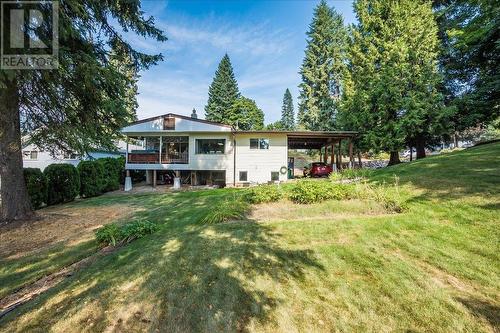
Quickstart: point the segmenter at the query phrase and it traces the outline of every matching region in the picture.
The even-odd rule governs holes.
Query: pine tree
[[[59,48],[57,69],[0,70],[0,220],[10,221],[30,217],[32,213],[23,176],[21,141],[21,131],[31,134],[31,142],[49,151],[71,151],[83,154],[94,148],[112,149],[116,137],[123,126],[135,117],[124,98],[132,82],[110,59],[113,52],[121,57],[131,57],[135,73],[163,59],[161,55],[150,55],[135,51],[119,31],[125,30],[160,41],[166,40],[163,32],[155,27],[153,18],[144,17],[139,1],[68,0],[59,2],[58,35]],[[42,41],[50,41],[52,37],[52,20],[43,20],[38,28],[30,31],[30,36]],[[52,2],[40,2],[38,8],[44,17],[49,17]],[[16,3],[12,6],[22,6]]]
[[[235,101],[240,97],[240,93],[238,87],[230,60],[229,56],[226,53],[220,62],[217,70],[216,70],[214,78],[209,88],[209,95],[207,104],[205,107],[205,116],[207,120],[228,124],[229,124],[230,110]]]
[[[283,128],[283,129],[288,130],[292,130],[296,128],[295,124],[294,109],[292,96],[288,88],[287,88],[284,95],[282,109],[281,117],[281,121],[280,121]]]
[[[345,69],[346,46],[348,35],[343,23],[343,18],[327,5],[326,1],[322,0],[315,9],[313,19],[307,34],[308,37],[304,60],[300,72],[303,81],[299,86],[300,90],[299,103],[299,124],[310,130],[326,130],[336,128],[335,121],[338,110],[338,102],[342,89],[342,79]]]
[[[440,77],[437,71],[438,41],[436,24],[429,2],[406,0],[395,1],[387,0],[356,0],[355,9],[359,23],[352,31],[353,38],[349,53],[349,75],[346,79],[342,116],[343,124],[361,132],[360,145],[378,151],[386,151],[391,153],[390,165],[399,162],[398,151],[404,148],[408,142],[412,141],[424,148],[427,139],[442,132],[448,115],[442,104],[442,95],[436,90],[440,82]]]
[[[264,128],[264,114],[262,110],[258,108],[254,100],[242,96],[236,99],[236,100],[228,111],[228,118],[226,123],[240,130],[259,130]]]

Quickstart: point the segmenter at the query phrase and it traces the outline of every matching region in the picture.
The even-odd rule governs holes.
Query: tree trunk
[[[410,146],[410,161],[414,160],[413,159],[413,148],[414,147]]]
[[[459,139],[458,137],[458,133],[456,130],[454,133],[454,148],[458,148],[458,143]]]
[[[421,159],[426,157],[425,148],[425,142],[423,138],[417,138],[415,143],[416,145],[416,157],[417,159]]]
[[[9,81],[4,81],[5,87],[0,89],[0,221],[5,222],[16,220],[29,218],[33,216],[33,211],[30,202],[25,183],[23,173],[22,152],[20,128],[19,101],[19,96],[17,88],[17,83],[15,80]]]
[[[361,153],[359,152],[357,153],[358,157],[359,168],[362,168],[362,166]]]
[[[390,159],[388,165],[388,166],[395,165],[401,163],[400,159],[399,158],[399,152],[397,151],[391,151],[390,154]]]

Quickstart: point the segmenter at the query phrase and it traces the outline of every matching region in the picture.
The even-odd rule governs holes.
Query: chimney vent
[[[197,119],[197,115],[196,110],[197,109],[193,108],[191,116],[191,118],[196,119]]]

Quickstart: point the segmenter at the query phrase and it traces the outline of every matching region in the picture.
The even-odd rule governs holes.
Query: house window
[[[166,130],[175,130],[175,118],[173,117],[166,117],[164,118],[164,122],[163,129]]]
[[[248,172],[246,171],[240,171],[239,174],[239,181],[244,182],[248,181]]]
[[[251,138],[250,141],[250,149],[269,149],[269,139],[265,138]]]
[[[196,139],[196,154],[224,154],[225,152],[225,139]]]
[[[271,172],[271,181],[279,181],[279,172]]]
[[[77,155],[73,153],[65,152],[64,151],[63,158],[64,159],[76,159]]]
[[[38,151],[24,151],[23,154],[23,158],[32,160],[36,160],[38,156]]]

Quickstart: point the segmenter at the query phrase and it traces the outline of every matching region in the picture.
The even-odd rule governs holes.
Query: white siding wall
[[[196,121],[176,117],[175,122],[175,130],[163,131],[163,118],[152,119],[153,120],[128,126],[122,129],[122,133],[126,133],[131,135],[135,133],[151,134],[153,132],[162,132],[167,133],[186,132],[231,132],[231,128],[226,126],[222,126]]]
[[[236,182],[239,183],[239,171],[248,171],[248,181],[252,183],[265,183],[271,180],[271,172],[275,171],[279,172],[282,166],[287,167],[287,156],[288,152],[287,143],[287,138],[286,134],[236,134]],[[250,138],[267,138],[270,140],[269,145],[269,149],[250,149]],[[280,181],[285,181],[288,175],[279,173]]]

